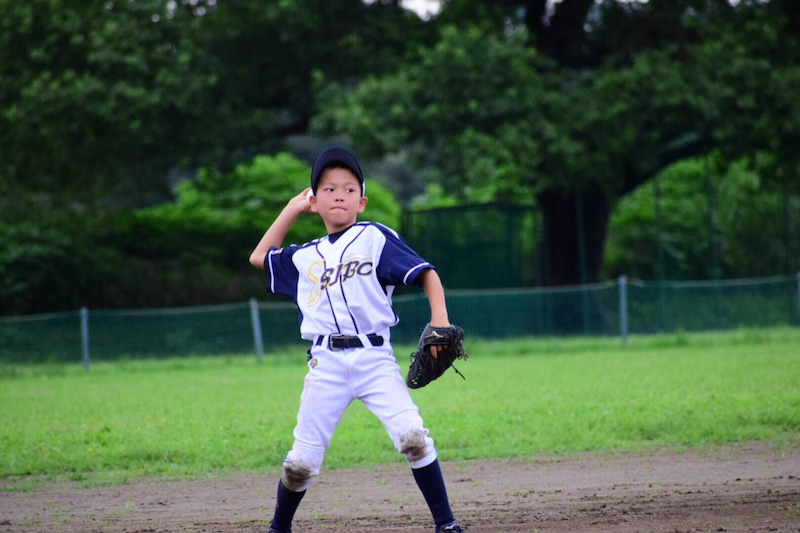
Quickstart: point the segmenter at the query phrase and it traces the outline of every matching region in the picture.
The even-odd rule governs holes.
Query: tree
[[[94,244],[96,257],[121,258],[110,233],[123,210],[172,201],[174,184],[204,168],[225,175],[259,154],[276,154],[288,147],[308,163],[322,139],[350,134],[361,156],[372,155],[397,168],[411,160],[417,167],[403,175],[403,195],[412,195],[421,174],[441,201],[535,198],[547,218],[551,284],[566,284],[599,279],[609,215],[618,200],[674,161],[716,149],[724,161],[746,161],[761,174],[762,191],[797,192],[800,111],[794,93],[799,82],[798,3],[791,0],[744,0],[734,6],[726,0],[652,0],[648,2],[511,0],[444,2],[441,15],[424,22],[392,0],[368,3],[358,0],[262,1],[144,0],[121,2],[38,0],[20,3],[0,0],[0,182],[0,269],[40,269],[26,277],[14,270],[15,298],[53,278],[45,267],[80,257]],[[74,267],[68,272],[81,283],[56,289],[83,294],[92,286]],[[308,139],[310,123],[326,136]],[[58,302],[83,300],[67,293]],[[111,292],[95,300],[114,302]]]
[[[0,7],[4,14],[0,23],[0,66],[3,89],[0,93],[0,180],[5,192],[19,200],[27,190],[52,196],[54,206],[80,205],[95,209],[105,202],[141,203],[164,197],[167,192],[165,173],[196,146],[173,142],[187,137],[189,123],[207,109],[204,93],[214,81],[214,74],[205,67],[200,52],[184,29],[194,23],[194,16],[180,8],[170,12],[157,0],[119,3],[95,0],[77,3],[54,0],[34,0],[22,3],[1,0]]]
[[[799,7],[797,3],[777,0],[755,9],[742,11],[732,23],[734,30],[727,32],[717,31],[717,38],[704,43],[697,51],[697,69],[694,74],[698,89],[711,104],[714,140],[727,159],[735,161],[744,156],[763,174],[765,184],[786,192],[799,192],[800,155],[796,148],[800,143],[800,104],[794,94],[800,80],[800,39],[798,32]]]
[[[117,222],[112,236],[119,252],[146,265],[142,271],[147,273],[147,293],[128,296],[136,299],[130,303],[136,307],[164,305],[195,305],[243,300],[263,293],[263,277],[255,274],[247,259],[260,238],[292,196],[309,186],[310,166],[286,153],[273,156],[261,154],[225,173],[211,167],[201,168],[196,179],[183,181],[176,188],[177,200],[142,209]],[[400,208],[385,188],[369,179],[367,184],[369,201],[369,219],[396,227],[400,217]],[[317,215],[299,218],[285,238],[286,244],[307,242],[324,234],[324,226]],[[163,287],[170,287],[168,294],[164,294]]]
[[[689,280],[716,277],[747,277],[770,276],[783,272],[791,251],[783,238],[785,225],[790,224],[792,234],[800,234],[800,198],[785,197],[780,190],[766,186],[759,173],[749,169],[745,159],[730,165],[715,151],[710,156],[680,161],[661,172],[657,179],[643,185],[622,199],[612,215],[610,237],[603,269],[607,276],[614,277],[624,274],[639,279],[676,279]],[[795,217],[787,217],[787,210]]]
[[[461,31],[453,27],[445,28],[439,43],[398,74],[366,80],[356,91],[329,95],[331,104],[318,116],[317,128],[348,133],[364,149],[375,156],[402,148],[419,164],[433,167],[430,178],[464,201],[536,199],[543,212],[550,251],[552,284],[563,284],[594,280],[599,272],[611,199],[633,188],[659,164],[655,153],[661,138],[652,126],[654,88],[661,84],[674,88],[674,68],[655,57],[623,72],[611,69],[596,76],[554,70],[553,64],[526,45],[524,31],[507,41],[475,30]],[[578,243],[582,238],[588,251],[581,266]],[[578,213],[584,218],[580,228]]]
[[[368,75],[389,72],[406,57],[409,48],[433,40],[436,32],[413,13],[402,8],[398,2],[374,2],[367,4],[360,0],[316,0],[269,2],[251,0],[234,2],[218,2],[202,20],[200,29],[194,34],[220,79],[209,94],[214,106],[203,122],[205,128],[217,134],[215,152],[202,164],[213,164],[226,169],[259,153],[275,153],[285,148],[286,137],[306,134],[310,120],[317,110],[316,96],[319,87],[331,82],[352,86]]]
[[[98,245],[108,234],[116,205],[138,205],[167,197],[167,171],[186,155],[172,140],[186,137],[188,123],[205,110],[202,95],[214,77],[201,63],[198,51],[182,30],[194,21],[193,15],[181,7],[171,11],[156,0],[131,2],[36,0],[22,3],[0,0],[0,134],[0,272],[7,281],[0,292],[0,313],[44,311],[77,307],[93,300],[114,301],[121,275],[118,251]]]
[[[728,110],[764,93],[745,77],[746,67],[753,60],[765,71],[774,62],[760,60],[746,44],[733,47],[732,72],[725,80],[743,83],[735,100],[730,98],[731,89],[721,90],[719,42],[735,42],[742,37],[737,17],[764,16],[761,32],[777,29],[772,18],[761,14],[765,5],[743,5],[734,10],[727,2],[706,0],[652,1],[646,4],[596,3],[579,0],[563,0],[545,25],[537,25],[544,2],[504,2],[540,11],[526,14],[527,32],[506,20],[506,32],[472,28],[468,23],[444,28],[439,44],[419,51],[418,58],[393,75],[368,79],[356,91],[331,95],[316,124],[324,131],[345,132],[376,154],[406,150],[415,155],[418,163],[436,168],[429,177],[464,199],[479,200],[535,197],[544,215],[552,285],[572,284],[599,280],[610,212],[615,202],[673,162],[707,152],[749,126],[728,116]],[[745,118],[750,123],[768,118],[782,123],[778,108],[791,117],[798,107],[786,90],[768,115],[755,110]],[[775,86],[787,88],[792,71],[782,68]],[[791,141],[796,122],[785,121],[789,134],[780,137]],[[644,20],[653,30],[644,34],[634,30]],[[577,46],[557,46],[566,39]],[[726,32],[733,34],[725,41],[719,37]]]
[[[795,148],[800,140],[800,107],[792,89],[800,80],[800,40],[798,36],[799,4],[787,0],[742,2],[736,7],[726,0],[652,0],[648,2],[592,2],[581,0],[564,0],[548,18],[544,1],[508,2],[526,8],[525,22],[535,46],[562,67],[592,70],[597,89],[586,96],[601,102],[598,108],[613,109],[625,104],[629,111],[610,120],[586,121],[585,107],[578,107],[583,115],[576,120],[578,137],[593,136],[609,124],[617,131],[607,130],[605,134],[619,136],[626,131],[635,134],[636,142],[616,143],[620,149],[609,150],[609,143],[596,143],[595,147],[608,151],[609,158],[586,167],[581,174],[588,178],[589,190],[601,188],[600,194],[594,194],[589,205],[567,190],[564,195],[539,196],[541,205],[554,218],[560,214],[562,223],[550,224],[560,235],[576,233],[562,228],[574,220],[593,221],[586,225],[588,268],[592,279],[602,250],[606,217],[604,204],[613,202],[652,178],[664,165],[718,148],[729,163],[746,159],[764,175],[765,195],[772,186],[786,195],[797,189],[800,158]],[[591,168],[617,169],[603,178],[592,174]],[[610,82],[613,93],[602,99],[603,85]],[[570,213],[570,207],[579,205],[588,212]],[[573,253],[567,265],[580,255]]]
[[[76,309],[82,306],[94,308],[131,308],[193,305],[239,301],[264,294],[263,277],[254,271],[247,260],[255,244],[290,198],[309,184],[310,166],[285,153],[273,156],[259,155],[225,173],[209,166],[199,170],[197,179],[184,181],[177,185],[175,201],[113,215],[81,213],[55,209],[46,210],[33,219],[24,219],[9,223],[0,222],[0,274],[5,281],[0,287],[0,314],[22,314]],[[400,207],[386,189],[368,178],[369,219],[395,227],[399,225]],[[317,215],[298,219],[287,237],[287,242],[305,242],[324,234],[324,227]]]
[[[224,174],[257,154],[278,153],[288,135],[304,133],[308,117],[314,113],[316,83],[325,79],[353,80],[372,70],[387,69],[403,56],[407,47],[433,33],[420,19],[393,2],[367,5],[358,0],[301,2],[183,0],[89,1],[37,0],[22,3],[0,0],[3,16],[0,20],[0,270],[10,282],[0,293],[0,312],[32,312],[91,304],[103,307],[126,302],[160,304],[152,295],[168,296],[162,287],[147,287],[147,276],[128,275],[127,265],[136,262],[145,272],[148,258],[159,251],[141,250],[142,258],[123,256],[112,234],[120,220],[131,220],[129,210],[172,201],[174,184],[192,176],[202,166]],[[224,246],[220,245],[216,257],[224,256]]]

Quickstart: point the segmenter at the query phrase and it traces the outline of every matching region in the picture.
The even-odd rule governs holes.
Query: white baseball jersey
[[[340,233],[325,236],[305,244],[270,250],[265,261],[265,267],[269,276],[268,287],[271,292],[287,295],[295,301],[301,313],[301,337],[311,341],[317,336],[337,333],[347,335],[377,333],[386,336],[389,328],[399,321],[392,307],[391,299],[394,288],[401,284],[411,284],[424,269],[433,267],[406,244],[394,230],[375,222],[359,222]]]

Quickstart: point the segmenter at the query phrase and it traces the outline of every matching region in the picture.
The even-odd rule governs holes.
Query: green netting
[[[53,361],[82,361],[82,340],[80,312],[59,313],[17,317],[0,318],[0,361],[26,362],[37,363]]]
[[[653,283],[631,283],[628,289],[631,331],[637,333],[714,330],[747,327],[771,326],[779,324],[798,325],[798,314],[800,310],[798,299],[798,280],[791,277],[772,277],[754,279],[698,282],[694,281]]]
[[[451,288],[524,287],[543,285],[543,268],[541,238],[541,215],[535,207],[507,204],[484,204],[459,206],[429,210],[404,211],[402,235],[419,254],[434,265]]]
[[[698,282],[668,282],[616,281],[578,287],[552,289],[448,290],[447,298],[451,321],[463,326],[469,338],[501,339],[513,337],[595,335],[608,336],[683,331],[721,330],[745,327],[800,326],[800,277],[773,277],[752,279]],[[0,319],[0,360],[9,362],[82,361],[85,356],[97,361],[127,358],[258,353],[261,346],[266,355],[295,344],[301,354],[307,344],[299,338],[299,315],[292,303],[245,302],[231,305],[157,310],[115,311],[85,311]],[[395,310],[402,320],[392,333],[394,343],[414,344],[430,313],[424,293],[419,291],[395,296]]]
[[[163,357],[171,355],[212,355],[230,353],[244,353],[253,351],[253,337],[251,331],[251,320],[248,306],[243,304],[158,310],[98,311],[89,313],[89,343],[92,359],[99,360],[122,358]]]
[[[578,288],[509,290],[501,292],[485,291],[452,291],[448,296],[448,305],[452,321],[458,323],[474,336],[489,338],[502,338],[526,336],[614,335],[619,332],[619,314],[617,310],[619,304],[618,289],[615,283],[607,283]]]

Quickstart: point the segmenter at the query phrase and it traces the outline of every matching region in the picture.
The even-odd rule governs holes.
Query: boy
[[[460,533],[467,531],[453,517],[434,444],[409,393],[390,344],[390,328],[399,322],[390,302],[395,285],[416,283],[422,287],[429,301],[432,326],[449,326],[443,286],[433,266],[421,258],[392,230],[380,224],[355,221],[367,204],[363,175],[355,157],[344,148],[334,147],[321,152],[312,168],[311,186],[290,200],[266,232],[250,256],[251,265],[266,270],[269,291],[290,296],[301,310],[301,337],[312,343],[292,447],[284,461],[270,533],[290,533],[294,515],[311,481],[318,474],[335,428],[352,400],[360,400],[380,419],[398,451],[405,456],[433,517],[436,533]],[[297,217],[307,213],[318,213],[323,220],[328,235],[305,244],[281,248],[283,240]]]

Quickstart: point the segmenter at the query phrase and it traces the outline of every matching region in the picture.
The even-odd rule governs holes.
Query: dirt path
[[[582,454],[538,459],[532,462],[478,460],[443,464],[454,511],[471,533],[614,532],[618,533],[749,532],[800,532],[800,450],[748,445],[679,453],[657,452],[639,455]],[[168,482],[145,480],[122,486],[86,489],[60,484],[30,492],[0,492],[0,531],[12,533],[116,533],[265,532],[273,511],[276,477],[259,475],[197,481]],[[398,464],[375,469],[323,472],[304,500],[295,522],[295,533],[352,532],[433,532],[429,514],[407,468]]]

